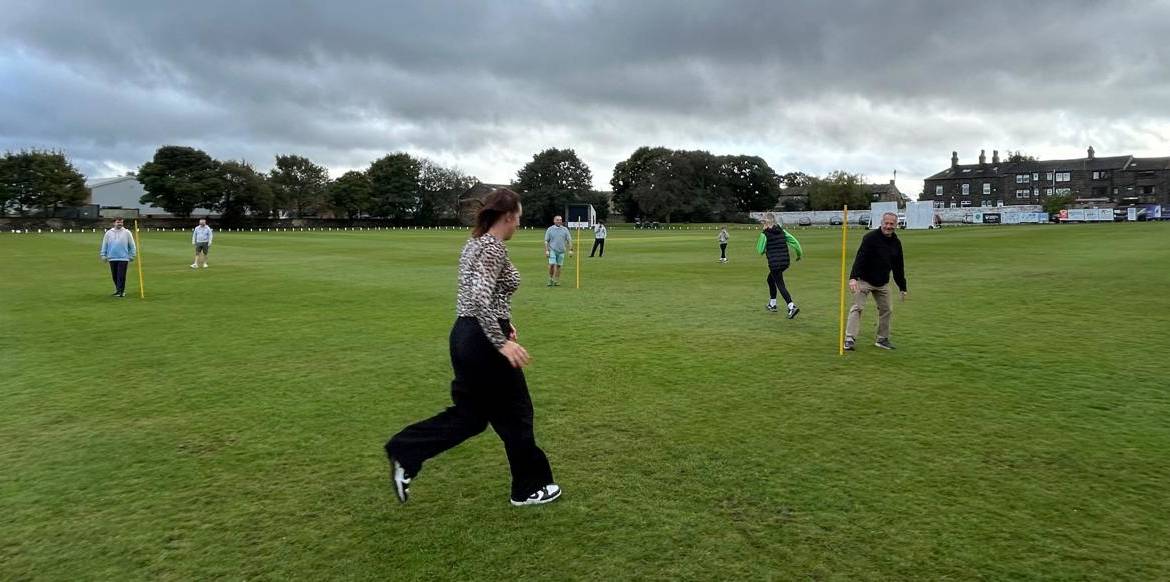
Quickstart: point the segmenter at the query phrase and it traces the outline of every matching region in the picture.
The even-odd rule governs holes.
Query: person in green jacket
[[[774,214],[769,213],[764,217],[763,228],[757,240],[757,252],[766,256],[769,268],[767,279],[770,295],[770,300],[766,308],[770,312],[777,312],[777,289],[787,303],[787,316],[789,320],[797,316],[800,310],[793,300],[784,282],[783,273],[790,265],[790,258],[789,245],[791,245],[798,262],[803,256],[803,251],[797,239],[778,224]]]

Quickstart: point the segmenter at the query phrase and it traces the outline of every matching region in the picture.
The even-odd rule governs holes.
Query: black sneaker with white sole
[[[887,338],[880,338],[876,340],[874,345],[877,347],[888,350],[892,350],[897,349],[890,342]]]
[[[800,311],[799,307],[794,305],[788,309],[787,316],[788,319],[794,319]]]
[[[854,338],[850,337],[846,337],[843,348],[846,351],[855,351],[855,342]]]
[[[766,306],[766,310],[770,312],[777,312],[778,310],[778,306],[769,304],[767,305]]]
[[[562,492],[561,488],[555,484],[548,484],[535,491],[525,499],[519,500],[511,498],[510,503],[514,506],[538,505],[552,502],[559,498]]]
[[[408,475],[406,471],[397,460],[391,457],[390,460],[390,471],[391,483],[397,498],[402,503],[407,503],[409,496],[409,487],[413,477],[414,476]]]

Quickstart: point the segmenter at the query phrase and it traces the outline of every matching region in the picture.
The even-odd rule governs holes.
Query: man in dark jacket
[[[892,315],[889,284],[891,270],[903,302],[907,294],[907,284],[905,279],[902,246],[896,234],[897,214],[887,212],[881,216],[881,228],[869,232],[863,238],[855,258],[850,276],[849,287],[853,296],[853,304],[850,310],[846,331],[844,350],[854,351],[855,339],[859,331],[861,314],[866,301],[866,295],[873,294],[879,315],[875,346],[889,350],[895,349],[889,340]]]

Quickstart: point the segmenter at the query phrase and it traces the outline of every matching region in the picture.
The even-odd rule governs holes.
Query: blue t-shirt
[[[571,246],[571,235],[569,229],[563,226],[552,225],[546,231],[544,239],[551,251],[559,253],[563,253]]]

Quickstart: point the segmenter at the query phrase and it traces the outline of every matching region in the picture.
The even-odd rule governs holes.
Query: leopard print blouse
[[[457,306],[457,315],[461,317],[475,317],[491,343],[499,349],[508,340],[500,328],[500,320],[511,320],[510,299],[519,287],[520,279],[519,274],[508,257],[504,243],[488,233],[479,237],[469,239],[462,251],[459,263]]]

